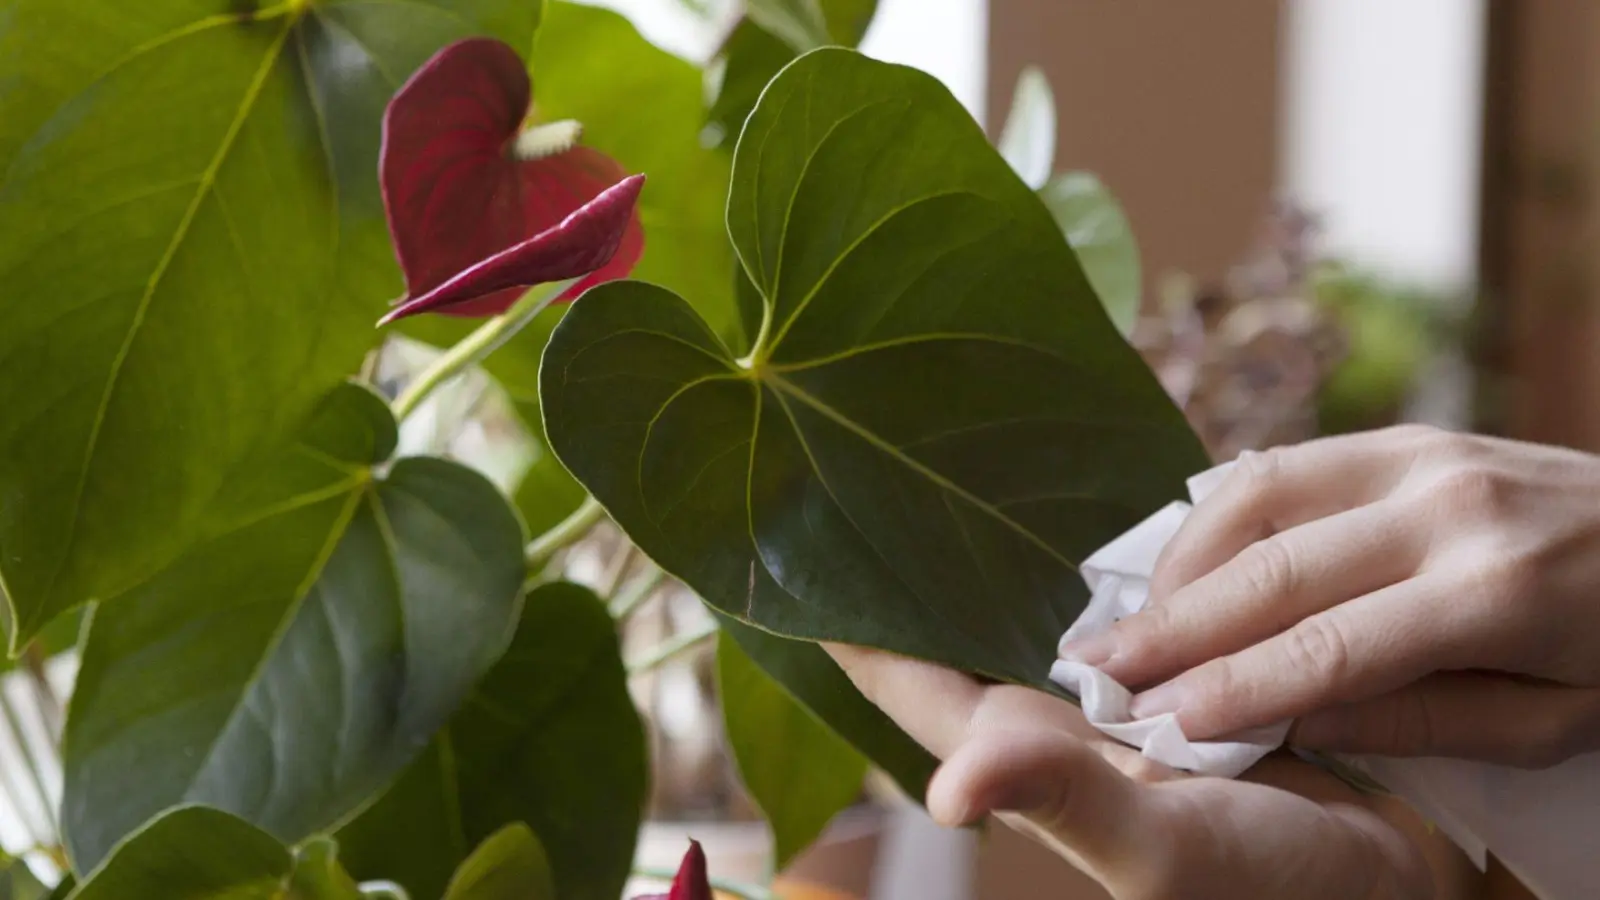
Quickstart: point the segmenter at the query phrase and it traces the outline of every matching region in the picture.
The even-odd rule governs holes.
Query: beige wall
[[[1241,254],[1272,197],[1277,154],[1279,8],[1268,0],[1207,0],[1203,3],[1156,0],[990,0],[989,79],[988,109],[993,130],[1003,122],[1018,73],[1029,62],[1042,66],[1056,91],[1059,113],[1058,168],[1086,168],[1099,174],[1126,205],[1146,259],[1147,277],[1176,269],[1207,277],[1219,274]]]

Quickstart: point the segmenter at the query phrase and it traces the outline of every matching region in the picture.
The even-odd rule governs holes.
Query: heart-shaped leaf
[[[548,851],[558,897],[568,900],[616,900],[628,876],[648,780],[648,765],[643,730],[628,691],[613,621],[593,592],[569,583],[553,583],[530,591],[512,644],[429,747],[373,805],[338,832],[346,864],[357,877],[391,879],[405,886],[414,897],[438,897],[473,846],[512,822],[527,823]]]
[[[1092,173],[1077,171],[1054,176],[1038,193],[1076,253],[1090,282],[1112,320],[1123,334],[1131,333],[1138,316],[1142,299],[1142,265],[1138,246],[1122,205]]]
[[[773,832],[773,868],[780,871],[819,836],[833,817],[859,799],[868,763],[858,751],[819,720],[762,670],[727,633],[721,634],[717,648],[717,682],[728,741],[744,785],[763,812]]]
[[[168,564],[196,539],[210,502],[231,478],[289,439],[321,396],[356,366],[376,335],[370,325],[400,288],[375,177],[381,113],[389,96],[433,51],[452,40],[487,31],[526,47],[541,5],[527,0],[319,0],[315,3],[206,0],[11,0],[0,14],[0,340],[0,486],[8,512],[0,521],[0,565],[15,615],[14,646],[62,611],[90,599],[121,595]]]
[[[181,802],[202,802],[238,814],[288,842],[336,824],[408,764],[507,645],[524,572],[522,527],[500,493],[484,477],[451,462],[421,458],[400,460],[381,478],[371,468],[394,448],[395,425],[382,401],[366,389],[347,384],[332,395],[303,441],[216,504],[237,514],[222,518],[196,547],[147,581],[98,605],[92,617],[65,735],[63,823],[71,856],[80,870],[96,865],[118,839],[158,810]]]
[[[281,900],[295,865],[291,851],[269,834],[239,818],[214,808],[190,805],[162,812],[114,847],[108,857],[68,895],[68,900]]]
[[[818,0],[746,0],[746,16],[799,53],[830,44],[829,28]]]
[[[442,900],[554,900],[558,897],[552,877],[550,862],[542,845],[532,831],[521,822],[508,825],[484,840],[454,873]]]
[[[558,455],[647,554],[724,612],[781,635],[871,645],[1046,689],[1056,641],[1086,600],[1076,561],[1169,500],[1206,460],[1200,445],[1153,375],[1111,325],[1050,213],[996,152],[960,104],[931,75],[826,48],[803,57],[772,81],[747,124],[736,153],[727,223],[738,253],[763,302],[763,323],[751,354],[736,361],[685,302],[654,286],[620,282],[590,291],[555,329],[540,373],[547,436]]]

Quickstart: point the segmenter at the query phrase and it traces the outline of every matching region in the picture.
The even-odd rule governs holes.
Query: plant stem
[[[656,588],[664,581],[666,574],[662,569],[647,561],[647,567],[645,571],[624,585],[610,601],[608,605],[613,618],[620,622],[625,620],[654,594]]]
[[[397,421],[402,421],[444,382],[485,358],[524,327],[567,289],[574,282],[565,282],[530,291],[499,316],[490,319],[438,357],[406,387],[392,405],[392,410]]]
[[[778,896],[772,891],[762,886],[749,883],[719,878],[711,877],[709,881],[714,890],[724,892],[746,900],[778,900]],[[671,882],[676,875],[676,870],[659,867],[636,867],[633,871],[634,875],[641,878]]]
[[[389,881],[369,881],[358,883],[357,889],[361,897],[370,900],[411,900],[409,893],[399,884]]]
[[[526,556],[528,570],[535,573],[542,569],[558,551],[582,538],[605,515],[603,507],[590,495],[572,514],[545,533],[532,541],[527,547]]]
[[[692,631],[680,633],[660,643],[639,659],[627,665],[628,675],[634,675],[647,672],[664,664],[715,635],[719,629],[716,621],[711,621]]]
[[[39,797],[51,833],[55,834],[59,832],[52,799],[38,760],[23,729],[21,719],[4,688],[4,684],[0,681],[0,711],[13,735],[21,756],[21,760]]]

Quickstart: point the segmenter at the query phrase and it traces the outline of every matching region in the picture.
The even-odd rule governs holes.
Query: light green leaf
[[[557,896],[549,860],[541,843],[527,826],[519,822],[506,826],[483,841],[455,872],[444,895],[444,900],[556,900]]]
[[[68,900],[281,900],[293,868],[292,853],[275,838],[243,820],[222,811],[202,806],[184,806],[163,812],[116,845],[106,859],[68,895]]]
[[[1185,477],[1207,465],[1204,450],[1147,367],[1112,327],[1048,210],[998,155],[960,103],[926,73],[827,48],[793,63],[769,86],[739,141],[728,213],[729,234],[765,306],[761,337],[750,356],[736,361],[684,300],[639,282],[601,286],[579,301],[553,333],[540,374],[548,439],[558,456],[650,557],[727,614],[781,635],[878,647],[1045,690],[1057,640],[1087,599],[1076,562],[1182,492]]]
[[[1119,202],[1094,175],[1086,172],[1070,172],[1054,177],[1040,192],[1040,196],[1076,253],[1085,273],[1109,316],[1123,334],[1131,333],[1138,316],[1142,297],[1142,271],[1139,250],[1128,220]]]
[[[501,494],[483,477],[454,463],[428,458],[402,459],[380,477],[369,468],[394,449],[394,424],[380,398],[350,384],[334,393],[302,442],[215,503],[220,514],[202,542],[153,578],[99,605],[92,615],[64,741],[65,795],[62,813],[69,851],[80,870],[98,863],[116,840],[157,811],[180,802],[201,802],[231,811],[291,843],[337,823],[408,765],[507,644],[523,576],[523,530]]]
[[[773,869],[781,870],[820,835],[834,816],[858,800],[867,768],[866,758],[814,716],[754,662],[731,636],[722,634],[717,647],[718,685],[728,741],[745,786],[765,815],[774,835]]]
[[[1014,93],[1012,106],[997,145],[1001,154],[1023,181],[1036,190],[1044,187],[1053,173],[1056,151],[1057,110],[1053,93],[1044,72],[1035,66],[1028,66],[1021,73]]]
[[[523,0],[327,0],[265,4],[211,0],[8,0],[0,11],[0,335],[0,482],[8,513],[0,522],[0,566],[15,615],[13,649],[60,612],[86,601],[120,595],[167,565],[196,540],[212,498],[291,436],[322,395],[355,367],[377,335],[371,324],[400,289],[375,177],[380,115],[391,92],[432,52],[450,40],[487,31],[527,47],[540,5]]]
[[[649,775],[643,728],[629,696],[613,621],[593,593],[574,584],[556,583],[535,588],[526,598],[522,619],[510,647],[425,752],[376,803],[338,833],[347,866],[357,877],[390,879],[405,886],[414,897],[438,897],[474,846],[512,822],[527,823],[548,851],[557,895],[564,900],[616,900],[628,876]]]

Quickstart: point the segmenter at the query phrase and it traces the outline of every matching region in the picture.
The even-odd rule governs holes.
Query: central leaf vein
[[[1078,565],[994,505],[977,496],[945,476],[910,456],[901,449],[776,373],[769,372],[763,378],[783,392],[793,397],[922,476],[935,485],[959,497],[1005,526],[1061,564],[1075,571]]]
[[[211,194],[217,174],[243,127],[280,54],[284,43],[293,28],[287,22],[266,52],[216,152],[201,175],[194,195],[162,256],[159,260],[138,303],[126,336],[112,362],[105,389],[91,425],[84,458],[76,484],[62,553],[55,566],[45,596],[50,598],[66,565],[81,516],[84,491],[97,454],[100,434],[128,356],[137,337],[153,298],[195,219],[204,200]],[[31,631],[39,614],[49,609],[50,603],[31,605],[27,621],[18,623],[18,634]]]

